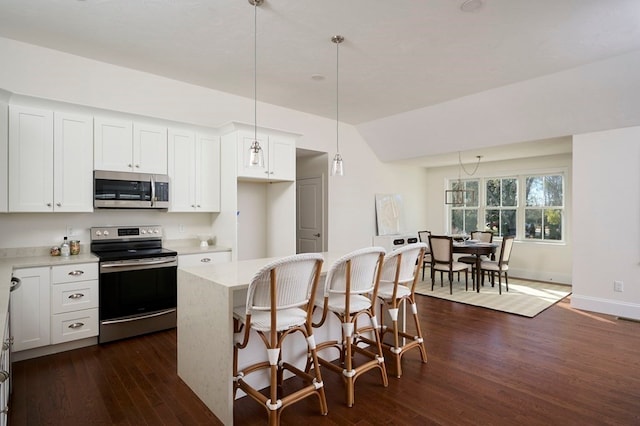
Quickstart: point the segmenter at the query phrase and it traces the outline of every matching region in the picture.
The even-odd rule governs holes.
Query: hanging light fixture
[[[332,42],[336,44],[336,146],[337,150],[333,160],[331,171],[331,175],[338,176],[344,176],[343,161],[339,149],[339,78],[338,80],[339,73],[339,45],[344,41],[344,37],[340,35],[336,35],[331,38]]]
[[[458,180],[452,185],[454,189],[445,190],[445,204],[459,205],[463,205],[467,202],[475,200],[475,191],[465,189],[461,179],[461,171],[464,171],[468,176],[472,176],[477,172],[482,155],[476,156],[477,162],[472,172],[468,172],[462,163],[460,151],[458,154],[458,159],[459,167]]]
[[[257,7],[263,4],[264,0],[248,0],[249,3],[254,6],[254,138],[249,148],[248,163],[248,167],[257,168],[264,168],[264,156],[262,147],[261,147],[257,137]]]

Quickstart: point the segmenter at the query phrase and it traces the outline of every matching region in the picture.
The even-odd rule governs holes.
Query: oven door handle
[[[156,317],[169,314],[177,311],[174,307],[173,309],[169,309],[149,314],[126,318],[100,321],[102,325],[116,324],[120,323],[133,322],[138,320]]]
[[[141,267],[151,265],[156,265],[174,263],[177,261],[174,257],[169,257],[171,258],[150,261],[140,262],[127,262],[111,264],[109,263],[102,263],[100,268],[120,268],[129,267],[127,268],[136,267]]]

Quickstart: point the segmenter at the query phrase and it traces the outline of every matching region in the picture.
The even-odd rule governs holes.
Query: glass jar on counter
[[[80,241],[78,240],[74,240],[70,241],[70,254],[73,255],[78,255],[80,252]]]

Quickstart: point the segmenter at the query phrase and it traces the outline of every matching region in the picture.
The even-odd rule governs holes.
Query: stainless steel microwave
[[[105,171],[95,170],[94,175],[94,208],[110,208],[165,209],[169,208],[170,181],[167,175],[148,174],[144,173],[122,172]]]

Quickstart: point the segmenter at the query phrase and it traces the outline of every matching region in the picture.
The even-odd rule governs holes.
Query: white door
[[[324,252],[323,239],[324,241],[322,194],[322,181],[320,177],[298,179],[296,183],[297,197],[296,196],[297,210],[297,253]]]

